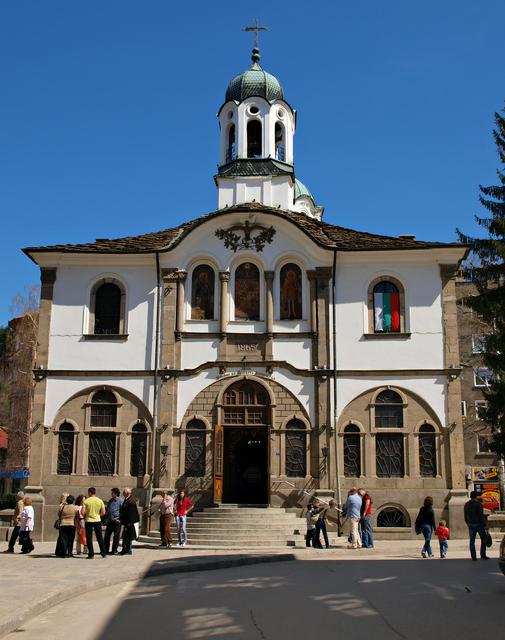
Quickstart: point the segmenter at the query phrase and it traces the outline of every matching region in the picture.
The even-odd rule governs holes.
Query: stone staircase
[[[243,549],[278,548],[305,546],[305,539],[306,523],[304,518],[300,518],[296,514],[287,512],[285,508],[272,508],[264,506],[225,504],[195,512],[187,520],[188,536],[188,544],[193,548],[224,548]],[[156,532],[146,536],[140,536],[140,542],[159,542],[159,536]],[[177,540],[176,529],[174,525],[172,533],[173,540]],[[330,534],[330,544],[332,538],[336,534]]]

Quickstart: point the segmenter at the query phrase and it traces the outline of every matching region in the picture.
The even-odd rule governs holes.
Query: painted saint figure
[[[302,305],[301,296],[302,292],[301,277],[301,270],[296,264],[287,264],[282,267],[281,272],[281,320],[288,320],[301,319],[302,315]]]
[[[210,320],[214,318],[214,271],[207,265],[201,265],[194,269],[192,280],[192,303],[191,318],[198,320]]]

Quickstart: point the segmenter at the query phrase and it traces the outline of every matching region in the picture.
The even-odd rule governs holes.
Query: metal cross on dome
[[[269,27],[263,26],[259,26],[259,22],[258,18],[253,18],[253,26],[247,26],[242,28],[242,30],[247,31],[254,31],[254,48],[259,49],[259,31],[264,31],[269,30]]]

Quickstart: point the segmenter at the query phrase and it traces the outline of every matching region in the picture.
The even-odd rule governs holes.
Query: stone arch
[[[385,510],[394,510],[402,515],[405,524],[399,526],[403,526],[406,528],[411,528],[411,520],[409,512],[402,504],[395,502],[386,502],[377,507],[375,514],[375,526],[381,526],[376,523],[382,519],[378,516],[382,513],[384,515]]]

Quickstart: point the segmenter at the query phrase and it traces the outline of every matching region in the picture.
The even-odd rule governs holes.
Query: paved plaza
[[[33,640],[60,640],[71,634],[83,640],[105,640],[140,637],[159,633],[161,624],[165,626],[171,638],[282,639],[304,638],[315,633],[344,633],[353,638],[362,638],[373,629],[374,638],[472,638],[492,634],[505,594],[505,579],[497,565],[497,544],[492,547],[491,560],[473,563],[468,558],[467,543],[463,540],[452,540],[449,559],[421,560],[419,540],[379,541],[375,550],[348,551],[344,546],[328,550],[256,551],[252,554],[220,550],[138,548],[133,556],[100,558],[90,562],[80,558],[63,560],[52,557],[53,543],[40,543],[32,556],[1,554],[0,635],[13,640],[22,631]],[[92,621],[85,629],[82,624],[83,619]]]

